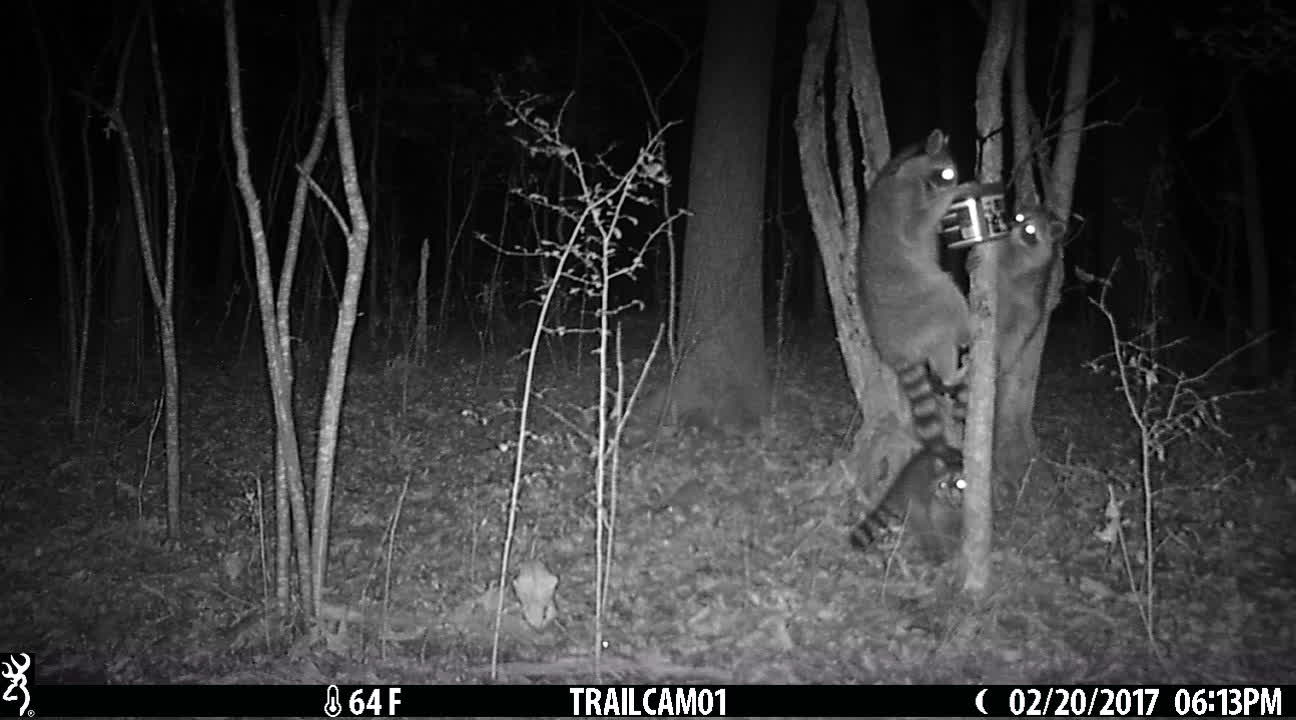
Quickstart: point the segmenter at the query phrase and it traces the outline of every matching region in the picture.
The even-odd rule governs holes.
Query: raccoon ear
[[[934,129],[929,135],[926,141],[925,153],[929,155],[934,155],[940,153],[946,149],[948,142],[948,137],[939,129]]]

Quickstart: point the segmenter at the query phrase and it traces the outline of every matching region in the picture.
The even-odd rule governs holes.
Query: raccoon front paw
[[[978,197],[985,193],[990,186],[976,181],[968,181],[957,185],[950,189],[952,194],[951,201],[957,201],[965,199]]]
[[[964,365],[949,372],[946,377],[933,376],[931,380],[932,388],[935,393],[952,397],[959,397],[966,385],[966,380],[968,372],[968,366]]]

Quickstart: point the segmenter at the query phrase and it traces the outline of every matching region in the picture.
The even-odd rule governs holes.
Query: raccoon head
[[[940,187],[950,187],[958,183],[958,172],[953,157],[948,148],[948,136],[938,129],[934,129],[926,140],[924,151],[930,165],[927,183],[933,189]]]
[[[1022,281],[1032,278],[1050,265],[1054,257],[1055,244],[1054,240],[1061,229],[1060,224],[1053,222],[1047,212],[1040,208],[1033,207],[1021,210],[1015,213],[1005,249],[1000,258],[1001,275],[1008,279],[1010,285],[1014,285],[1014,292],[1020,292],[1021,288],[1016,286]]]
[[[911,145],[894,154],[889,162],[879,173],[879,179],[890,176],[901,179],[918,181],[922,188],[930,192],[955,185],[958,180],[958,171],[948,147],[948,136],[938,129],[931,132],[923,143]]]
[[[1049,245],[1054,238],[1065,229],[1060,222],[1057,222],[1044,208],[1033,206],[1021,210],[1015,213],[1010,233],[1013,243],[1020,245],[1029,251],[1037,249],[1042,245]]]
[[[958,182],[958,173],[956,164],[948,146],[948,136],[937,128],[929,134],[921,148],[915,147],[899,156],[900,163],[896,174],[901,177],[917,179],[926,193],[935,194],[941,190],[955,186]]]
[[[952,472],[941,475],[934,488],[934,494],[936,498],[952,506],[961,506],[962,497],[967,485],[963,472]]]

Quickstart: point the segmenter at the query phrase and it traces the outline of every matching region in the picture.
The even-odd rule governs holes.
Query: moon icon
[[[983,715],[987,715],[987,712],[984,707],[983,701],[985,696],[988,691],[988,688],[984,688],[977,693],[975,700],[975,708]]]

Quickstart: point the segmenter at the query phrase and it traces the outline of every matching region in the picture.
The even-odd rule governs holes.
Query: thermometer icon
[[[326,701],[324,705],[324,711],[327,716],[331,718],[337,717],[341,711],[341,706],[339,700],[339,690],[337,685],[329,685],[326,692]]]

